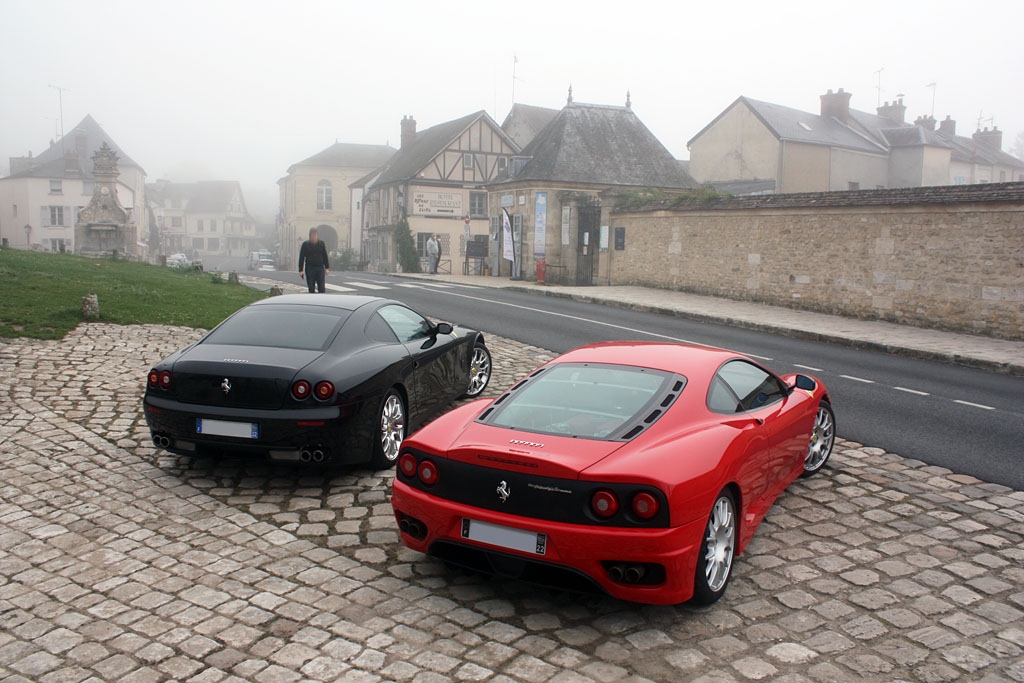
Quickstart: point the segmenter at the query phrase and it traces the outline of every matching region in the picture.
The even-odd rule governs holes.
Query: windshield
[[[206,344],[271,347],[310,350],[325,350],[348,316],[350,311],[335,308],[312,306],[289,307],[283,306],[251,306],[240,311],[213,331],[202,342]]]
[[[680,378],[669,373],[637,367],[603,364],[559,364],[529,380],[498,403],[497,409],[488,416],[487,423],[513,429],[594,439],[612,439],[649,415],[653,406],[666,397],[672,381]]]

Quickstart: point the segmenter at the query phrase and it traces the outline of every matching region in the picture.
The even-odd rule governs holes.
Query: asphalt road
[[[662,315],[498,289],[457,286],[440,287],[381,274],[347,273],[330,275],[329,282],[336,285],[355,280],[384,289],[363,289],[359,292],[399,299],[432,318],[460,323],[490,333],[561,353],[590,342],[613,340],[659,340],[698,343],[731,349],[757,358],[779,374],[803,371],[823,379],[832,395],[840,437],[1024,491],[1024,378],[865,350],[791,338],[780,335]],[[275,275],[288,282],[297,279],[297,273],[282,272]]]

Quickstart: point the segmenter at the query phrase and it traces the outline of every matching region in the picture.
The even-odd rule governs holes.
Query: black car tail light
[[[602,489],[595,492],[591,499],[591,507],[594,514],[601,519],[608,519],[614,516],[617,512],[619,508],[619,503],[618,499],[614,493],[606,489]]]
[[[645,520],[651,519],[658,513],[659,507],[657,499],[649,493],[645,492],[640,492],[633,496],[631,504],[631,508],[634,515],[639,518]]]
[[[409,453],[405,453],[400,457],[398,465],[401,473],[410,478],[416,475],[418,464],[415,456]]]
[[[159,372],[155,369],[151,369],[148,374],[147,383],[150,388],[157,388],[159,384]]]
[[[334,385],[328,381],[322,381],[317,383],[314,389],[314,395],[318,400],[325,401],[333,397],[335,389]]]
[[[421,482],[426,485],[431,486],[435,484],[438,480],[438,471],[434,463],[429,460],[424,460],[418,464],[417,474]]]
[[[292,386],[291,390],[293,397],[299,400],[303,400],[309,396],[312,391],[312,386],[307,380],[297,380]]]
[[[159,384],[160,388],[165,389],[170,388],[172,379],[169,371],[166,370],[159,373]]]

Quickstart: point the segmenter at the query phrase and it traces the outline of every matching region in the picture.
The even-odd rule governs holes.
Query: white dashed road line
[[[336,292],[351,292],[355,291],[354,289],[337,285],[330,283],[325,283],[325,289]]]
[[[794,367],[800,368],[806,370],[813,372],[823,372],[824,370],[820,368],[798,364],[794,364]]]
[[[873,384],[876,383],[872,380],[846,375],[840,375],[841,378],[868,384]]]
[[[995,410],[995,408],[990,406],[970,402],[961,400],[954,400],[955,403],[971,407],[987,410]]]
[[[353,287],[368,289],[373,290],[385,290],[390,289],[390,286],[378,285],[360,281],[346,281],[346,284]]]
[[[896,390],[916,395],[921,396],[928,396],[931,395],[927,392],[920,391],[902,387],[897,386],[893,388],[897,389]]]

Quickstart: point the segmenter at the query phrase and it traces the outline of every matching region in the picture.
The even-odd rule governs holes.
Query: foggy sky
[[[270,220],[278,206],[277,181],[295,163],[338,141],[398,146],[401,116],[413,115],[421,129],[485,108],[500,124],[512,103],[513,58],[517,56],[515,101],[554,108],[563,107],[570,83],[576,102],[622,105],[631,90],[633,110],[677,158],[689,158],[685,143],[740,95],[817,113],[821,93],[841,87],[853,93],[852,108],[873,112],[879,99],[877,70],[881,69],[881,101],[903,94],[909,121],[932,112],[939,121],[951,114],[962,136],[994,124],[1004,131],[1003,149],[1009,151],[1024,128],[1024,51],[1018,38],[1024,25],[1024,1],[995,0],[979,5],[943,0],[841,4],[807,1],[694,3],[684,2],[404,2],[180,0],[172,3],[89,0],[0,0],[0,172],[7,174],[7,157],[42,152],[60,128],[57,85],[63,88],[64,133],[90,113],[152,180],[238,179],[242,182],[248,206],[259,221]]]

